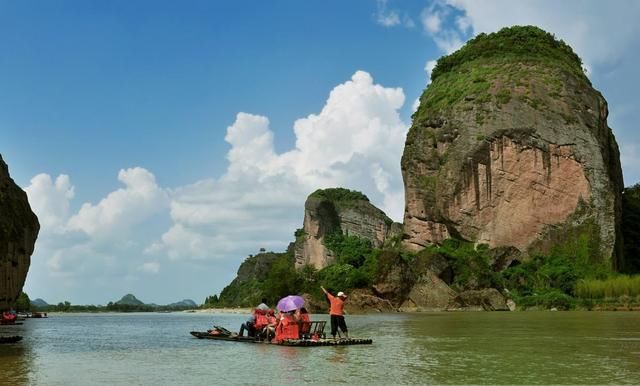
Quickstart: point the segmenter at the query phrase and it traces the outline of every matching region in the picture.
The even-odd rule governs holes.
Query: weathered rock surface
[[[385,213],[370,203],[367,197],[360,193],[340,188],[319,190],[311,194],[306,201],[303,228],[303,234],[296,239],[295,256],[295,264],[298,269],[306,265],[311,265],[318,269],[322,269],[333,262],[334,257],[331,251],[325,246],[324,237],[333,232],[340,232],[369,240],[374,247],[380,247],[388,240],[401,234],[401,225],[393,222]]]
[[[615,267],[621,259],[619,233],[621,192],[623,188],[618,148],[607,122],[607,103],[582,72],[580,61],[570,49],[545,32],[533,27],[514,27],[494,34],[481,36],[469,42],[464,48],[441,61],[434,71],[435,78],[424,93],[407,137],[402,163],[405,192],[404,244],[408,249],[416,251],[450,237],[457,237],[492,247],[516,247],[524,258],[537,251],[547,252],[568,240],[589,239],[589,256],[596,261],[604,259]],[[533,53],[511,36],[525,36],[537,45]]]
[[[9,174],[8,167],[0,155],[0,310],[11,308],[20,294],[25,281],[34,247],[39,230],[39,222],[29,205],[26,193],[14,183]]]
[[[424,252],[419,254],[411,261],[406,261],[397,253],[388,251],[379,256],[379,261],[381,274],[373,288],[375,295],[388,300],[399,310],[404,312],[419,311],[438,311],[445,310],[457,294],[449,285],[453,276],[451,268],[447,260],[441,255]]]
[[[357,289],[350,292],[345,303],[345,312],[350,313],[384,312],[391,312],[396,311],[396,307],[387,299],[383,299],[377,296],[369,289]]]
[[[452,311],[509,311],[511,310],[507,303],[507,299],[495,288],[489,288],[485,289],[464,291],[455,296],[452,303],[448,305],[447,310]],[[513,307],[515,310],[515,303]]]

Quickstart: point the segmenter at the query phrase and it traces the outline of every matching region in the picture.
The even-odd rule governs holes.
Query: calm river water
[[[53,315],[48,319],[28,319],[22,326],[0,327],[0,335],[18,333],[25,337],[19,344],[0,345],[0,384],[10,381],[14,384],[57,385],[124,384],[128,385],[185,384],[365,384],[634,384],[640,383],[640,312],[498,312],[492,313],[455,313],[387,314],[348,316],[347,321],[354,337],[373,337],[375,343],[370,346],[300,348],[197,340],[189,335],[190,330],[205,330],[214,323],[236,329],[244,319],[244,315],[185,313],[157,314],[77,314]]]

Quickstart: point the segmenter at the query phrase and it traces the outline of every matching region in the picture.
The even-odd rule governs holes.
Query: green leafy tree
[[[27,294],[23,292],[22,291],[16,302],[15,309],[19,312],[23,312],[30,311],[31,307],[31,302]]]

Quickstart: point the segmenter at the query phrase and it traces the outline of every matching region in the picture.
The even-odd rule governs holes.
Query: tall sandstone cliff
[[[367,197],[361,193],[341,188],[319,190],[311,194],[306,200],[302,233],[297,236],[295,248],[295,264],[298,269],[306,265],[311,265],[320,270],[335,261],[332,253],[326,246],[324,240],[329,233],[340,231],[345,234],[362,238],[371,241],[373,247],[378,248],[393,236],[401,234],[401,225],[392,221],[385,213],[370,203]]]
[[[39,230],[39,223],[36,216],[32,211],[28,203],[26,193],[14,183],[9,174],[8,167],[0,155],[0,310],[11,308],[20,294],[25,281],[35,243]]]
[[[536,252],[550,252],[559,245],[569,243],[571,248],[586,248],[592,260],[610,262],[614,268],[621,263],[620,204],[623,185],[618,147],[607,121],[608,110],[606,101],[583,73],[580,60],[570,47],[537,27],[511,27],[489,35],[481,34],[452,55],[440,59],[432,74],[432,82],[420,98],[420,107],[414,115],[401,163],[405,187],[404,245],[415,251],[453,236],[494,247],[515,246],[525,257]]]

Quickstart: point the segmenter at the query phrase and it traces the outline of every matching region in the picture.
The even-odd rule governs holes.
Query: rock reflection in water
[[[30,347],[28,342],[23,341],[15,344],[0,344],[0,374],[2,374],[2,379],[0,379],[0,383],[9,380],[12,384],[19,385],[26,385],[31,384],[31,369],[33,365],[33,352]]]

